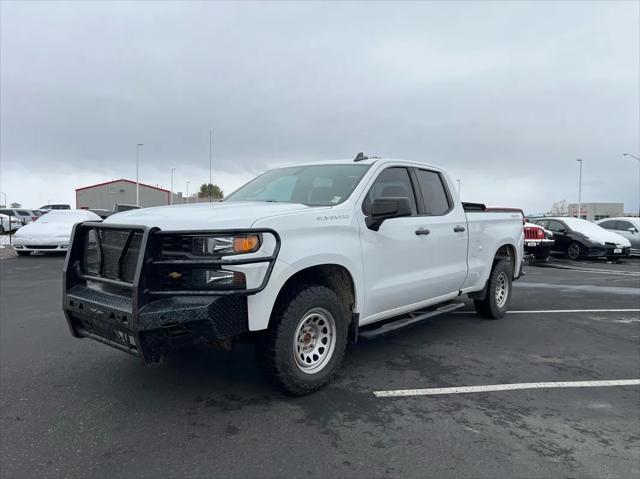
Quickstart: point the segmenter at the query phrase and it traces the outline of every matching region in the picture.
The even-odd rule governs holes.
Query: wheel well
[[[349,311],[353,311],[355,306],[355,289],[352,277],[348,270],[343,266],[335,264],[323,264],[309,267],[299,271],[290,277],[282,287],[275,302],[274,311],[278,309],[283,299],[289,291],[303,286],[312,284],[325,286],[333,290],[347,307]]]
[[[515,248],[511,245],[507,244],[500,247],[496,253],[493,262],[493,266],[499,261],[504,260],[508,260],[511,264],[512,270],[512,274],[515,273],[515,263],[516,259]]]

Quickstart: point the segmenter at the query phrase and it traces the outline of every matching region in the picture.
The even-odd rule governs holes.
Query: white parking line
[[[522,383],[456,387],[417,389],[391,390],[374,391],[373,394],[377,397],[394,397],[423,396],[487,392],[535,389],[562,388],[593,387],[628,386],[640,385],[640,379],[627,379],[619,380],[581,381]]]
[[[640,309],[565,309],[561,310],[521,310],[509,311],[505,314],[531,314],[554,313],[595,313],[618,312],[640,312]],[[458,312],[454,312],[451,314],[478,314],[474,311],[460,311]]]
[[[542,266],[547,268],[558,269],[569,271],[576,271],[584,273],[592,273],[614,275],[626,276],[630,276],[635,277],[640,276],[640,272],[634,271],[613,270],[590,268],[583,268],[570,266],[556,265]]]

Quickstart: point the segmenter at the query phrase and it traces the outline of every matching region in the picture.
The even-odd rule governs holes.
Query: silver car
[[[624,237],[630,241],[631,245],[631,254],[640,255],[640,219],[635,217],[617,217],[615,218],[607,218],[596,221],[596,224],[605,229],[610,230]]]

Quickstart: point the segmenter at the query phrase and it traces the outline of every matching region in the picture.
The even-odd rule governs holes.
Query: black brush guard
[[[280,248],[280,238],[274,230],[266,229],[208,230],[188,232],[164,231],[150,227],[87,222],[75,224],[64,266],[63,297],[63,308],[72,336],[80,338],[87,337],[140,357],[148,364],[160,361],[166,352],[202,343],[227,339],[248,331],[247,296],[263,290],[267,284]],[[257,234],[271,234],[276,239],[273,255],[246,259],[160,259],[160,241],[164,235],[195,236]],[[158,266],[200,267],[249,264],[268,261],[268,267],[262,283],[257,288],[230,290],[162,290],[157,277]],[[119,231],[127,235],[118,259],[116,278],[87,273],[84,269],[86,237],[91,230],[102,231]],[[133,279],[124,277],[125,264],[133,236],[141,235]],[[102,251],[100,237],[96,232],[98,250]]]

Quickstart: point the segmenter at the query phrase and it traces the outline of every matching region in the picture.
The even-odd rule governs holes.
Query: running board
[[[434,310],[417,310],[398,317],[398,319],[392,320],[378,327],[370,329],[360,329],[357,336],[369,339],[375,338],[380,335],[389,333],[409,326],[429,318],[454,311],[465,306],[465,303],[459,302],[447,304]]]

